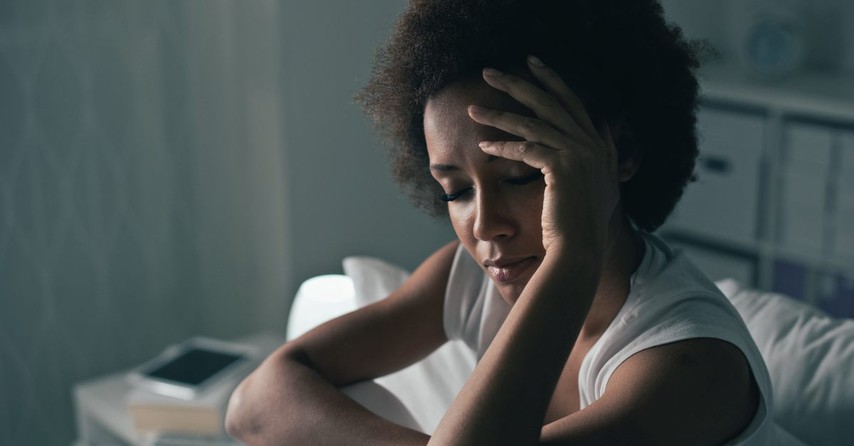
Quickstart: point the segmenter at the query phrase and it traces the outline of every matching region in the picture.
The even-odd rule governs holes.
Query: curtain
[[[280,80],[279,7],[274,1],[147,0],[131,1],[4,0],[0,5],[0,400],[0,444],[69,444],[75,436],[70,390],[75,382],[131,367],[154,355],[165,346],[197,334],[228,338],[254,331],[285,328],[286,291],[292,289],[288,250]]]

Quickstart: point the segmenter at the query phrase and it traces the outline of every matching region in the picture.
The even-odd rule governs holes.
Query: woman
[[[458,239],[429,256],[400,289],[384,300],[330,322],[281,347],[239,386],[229,406],[228,431],[249,444],[487,444],[767,444],[770,440],[770,384],[762,360],[740,318],[709,280],[650,233],[666,219],[690,179],[695,157],[696,55],[677,29],[667,26],[655,0],[468,0],[413,0],[377,61],[374,75],[359,98],[391,142],[395,175],[419,206],[449,218]],[[390,373],[417,361],[452,338],[462,339],[479,354],[478,365],[431,436],[383,421],[342,394],[337,388]]]

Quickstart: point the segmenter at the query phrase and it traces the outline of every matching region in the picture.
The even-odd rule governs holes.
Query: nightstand
[[[75,446],[124,445],[161,445],[206,446],[235,445],[240,444],[232,440],[221,439],[171,438],[138,435],[134,429],[127,407],[126,399],[132,388],[126,378],[127,371],[122,371],[76,384],[73,388],[73,397],[78,437]],[[251,345],[259,348],[264,357],[285,341],[284,336],[273,333],[263,333],[235,340],[235,342]]]

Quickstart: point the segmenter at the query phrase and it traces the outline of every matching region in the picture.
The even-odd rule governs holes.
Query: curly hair
[[[620,158],[635,157],[641,161],[637,173],[622,186],[622,206],[629,219],[640,229],[652,232],[666,220],[692,177],[697,152],[696,119],[698,84],[693,72],[699,67],[698,45],[684,39],[680,28],[666,23],[658,0],[412,0],[386,44],[378,50],[371,78],[356,97],[389,144],[393,176],[419,207],[436,216],[447,215],[447,206],[437,198],[442,191],[431,177],[423,124],[426,102],[451,83],[478,75],[485,66],[513,72],[526,69],[526,55],[534,54],[559,73],[581,99],[594,123],[619,124],[620,133],[616,138]]]

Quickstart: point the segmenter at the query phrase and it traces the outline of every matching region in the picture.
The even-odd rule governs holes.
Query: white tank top
[[[609,326],[583,359],[579,375],[580,408],[585,408],[603,395],[610,377],[622,362],[634,354],[646,349],[692,338],[713,338],[726,341],[740,349],[747,359],[761,394],[759,407],[750,425],[735,439],[727,443],[731,445],[777,445],[776,428],[771,418],[772,396],[770,378],[762,357],[739,314],[712,282],[680,253],[674,253],[661,239],[645,233],[646,250],[640,266],[632,276],[630,292],[624,304]],[[477,263],[460,246],[454,259],[445,297],[444,326],[448,338],[461,340],[481,358],[509,312],[510,307]]]

